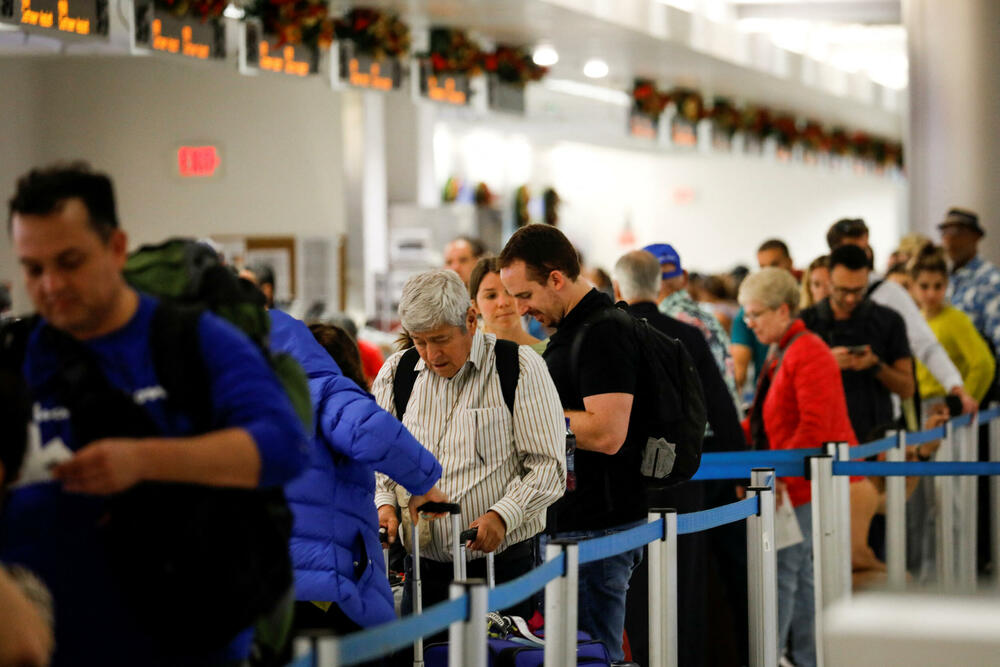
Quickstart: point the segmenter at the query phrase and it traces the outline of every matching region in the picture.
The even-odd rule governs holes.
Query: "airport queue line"
[[[938,579],[943,589],[971,592],[976,588],[976,476],[991,476],[992,562],[1000,562],[1000,536],[998,532],[1000,493],[1000,406],[994,404],[989,410],[954,418],[941,427],[918,432],[899,431],[883,439],[850,447],[845,443],[827,443],[823,448],[705,453],[694,480],[719,479],[750,480],[746,499],[704,511],[680,514],[671,509],[651,510],[646,524],[608,536],[580,541],[558,540],[548,544],[545,563],[519,578],[492,589],[482,580],[456,581],[452,586],[452,598],[406,618],[343,637],[301,638],[296,641],[296,658],[289,667],[345,667],[383,657],[445,629],[449,629],[449,665],[456,667],[485,667],[487,663],[486,612],[521,602],[544,588],[546,631],[544,666],[563,667],[576,655],[577,630],[576,601],[578,566],[646,545],[650,564],[649,591],[650,667],[678,666],[677,645],[676,549],[678,536],[707,530],[727,524],[746,520],[751,667],[778,665],[776,548],[774,530],[776,476],[805,476],[811,480],[813,499],[813,542],[818,665],[823,665],[823,611],[851,595],[849,482],[851,476],[886,476],[886,549],[889,589],[901,590],[906,586],[905,477],[935,477],[940,498],[937,527]],[[906,447],[942,439],[936,462],[905,462]],[[990,462],[978,461],[978,426],[989,423]],[[950,510],[955,493],[961,501],[958,519]],[[863,461],[884,452],[886,461]],[[959,540],[945,539],[957,527]]]

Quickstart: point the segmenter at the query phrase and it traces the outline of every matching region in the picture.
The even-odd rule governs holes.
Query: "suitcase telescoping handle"
[[[427,502],[417,508],[418,513],[446,513],[450,514],[451,524],[453,568],[453,576],[456,581],[465,580],[465,571],[463,553],[460,540],[461,526],[461,508],[459,504],[453,503]]]
[[[382,546],[385,568],[387,579],[389,578],[389,550],[388,529],[385,527],[380,527],[378,532],[379,540]]]
[[[415,614],[422,614],[422,586],[420,570],[420,554],[418,522],[420,513],[434,514],[445,513],[450,514],[452,521],[452,532],[455,537],[454,543],[453,556],[458,554],[458,546],[457,537],[460,524],[460,517],[461,509],[459,504],[455,503],[427,502],[418,507],[418,520],[412,523],[412,554],[413,570],[412,595]],[[418,638],[414,643],[414,667],[423,667],[423,638]]]

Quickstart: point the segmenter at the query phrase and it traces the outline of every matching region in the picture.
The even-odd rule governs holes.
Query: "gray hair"
[[[461,327],[465,331],[467,313],[470,307],[470,300],[463,281],[454,271],[447,269],[434,269],[412,276],[406,283],[403,288],[398,310],[402,326],[409,333],[420,333],[430,331],[446,325]]]
[[[790,314],[794,315],[798,312],[800,297],[799,285],[791,273],[784,269],[773,267],[768,267],[749,275],[742,283],[739,291],[738,300],[741,306],[745,307],[752,302],[757,302],[768,308],[775,309],[784,304],[788,304]]]
[[[635,250],[624,255],[616,262],[613,272],[613,278],[618,284],[622,299],[626,301],[640,300],[656,300],[658,295],[661,281],[661,269],[659,261],[652,253],[644,250]]]

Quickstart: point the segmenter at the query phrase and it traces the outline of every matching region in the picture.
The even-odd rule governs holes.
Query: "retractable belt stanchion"
[[[464,594],[469,594],[469,605],[468,614],[465,619],[454,623],[449,628],[448,667],[487,667],[487,636],[485,619],[488,609],[488,590],[485,579],[473,579],[471,580],[453,582],[450,586],[450,599],[460,599]]]
[[[546,559],[551,560],[564,553],[565,565],[564,575],[548,583],[545,588],[545,608],[546,632],[544,654],[544,667],[563,667],[576,662],[579,551],[577,541],[556,539],[548,541]]]
[[[976,494],[978,482],[976,476],[962,476],[957,479],[960,511],[959,516],[960,525],[958,547],[958,587],[965,592],[973,592],[976,587],[977,559],[977,507]],[[978,462],[978,424],[977,415],[973,414],[968,425],[961,428],[962,436],[959,440],[959,460],[966,462]]]
[[[886,488],[886,557],[889,587],[896,590],[902,590],[906,583],[906,496],[905,491],[906,477],[889,476],[885,478]],[[904,462],[906,457],[906,430],[900,430],[896,432],[897,445],[886,452],[886,461],[891,462]]]
[[[1000,477],[994,476],[989,480],[990,496],[991,557],[994,583],[995,587],[1000,588]],[[995,462],[1000,461],[1000,419],[993,419],[989,426],[989,460]],[[991,408],[1000,407],[1000,403],[993,402]]]
[[[953,476],[940,476],[935,479],[936,563],[938,583],[946,591],[954,591],[955,577],[954,520],[955,516]],[[937,454],[936,461],[952,461],[955,441],[954,423],[950,420],[945,426],[945,435]]]
[[[339,645],[335,638],[331,637],[320,638],[316,646],[315,656],[315,667],[339,667],[341,663]]]
[[[751,474],[751,485],[747,495],[759,497],[758,515],[747,517],[748,598],[749,606],[749,655],[751,667],[772,667],[778,664],[777,587],[776,551],[774,537],[774,519],[775,505],[773,469],[754,469]]]
[[[663,521],[663,534],[661,538],[648,544],[648,571],[649,590],[648,594],[649,614],[649,667],[676,667],[678,663],[678,640],[677,578],[676,559],[677,535],[677,515],[675,509],[652,509],[648,515],[649,522]]]
[[[812,534],[815,612],[815,643],[817,666],[823,667],[823,630],[824,612],[827,606],[835,601],[839,590],[839,568],[836,562],[838,555],[838,546],[836,542],[836,518],[834,514],[835,501],[832,468],[833,460],[831,456],[816,456],[809,459],[811,476]]]
[[[839,599],[850,598],[852,593],[852,565],[850,483],[850,476],[835,476],[834,482],[836,506],[839,553],[838,557],[840,590]],[[850,446],[848,442],[837,442],[836,447],[836,454],[833,459],[846,462],[851,461]]]

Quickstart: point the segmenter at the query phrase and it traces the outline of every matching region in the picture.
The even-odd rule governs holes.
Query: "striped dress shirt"
[[[495,335],[475,331],[468,361],[451,379],[442,378],[427,367],[422,359],[415,364],[418,373],[402,423],[440,462],[444,471],[437,487],[453,502],[460,503],[464,527],[490,510],[497,512],[508,528],[505,537],[496,554],[545,530],[545,509],[561,497],[565,490],[565,420],[558,393],[542,358],[527,346],[519,347],[519,376],[512,415],[504,401],[495,363]],[[371,389],[379,405],[394,415],[392,383],[402,353],[396,353],[384,364]],[[430,548],[422,548],[422,555],[437,561],[452,561],[450,520],[432,521]],[[396,483],[381,473],[376,476],[375,506],[396,505]],[[484,555],[474,551],[468,557]]]

